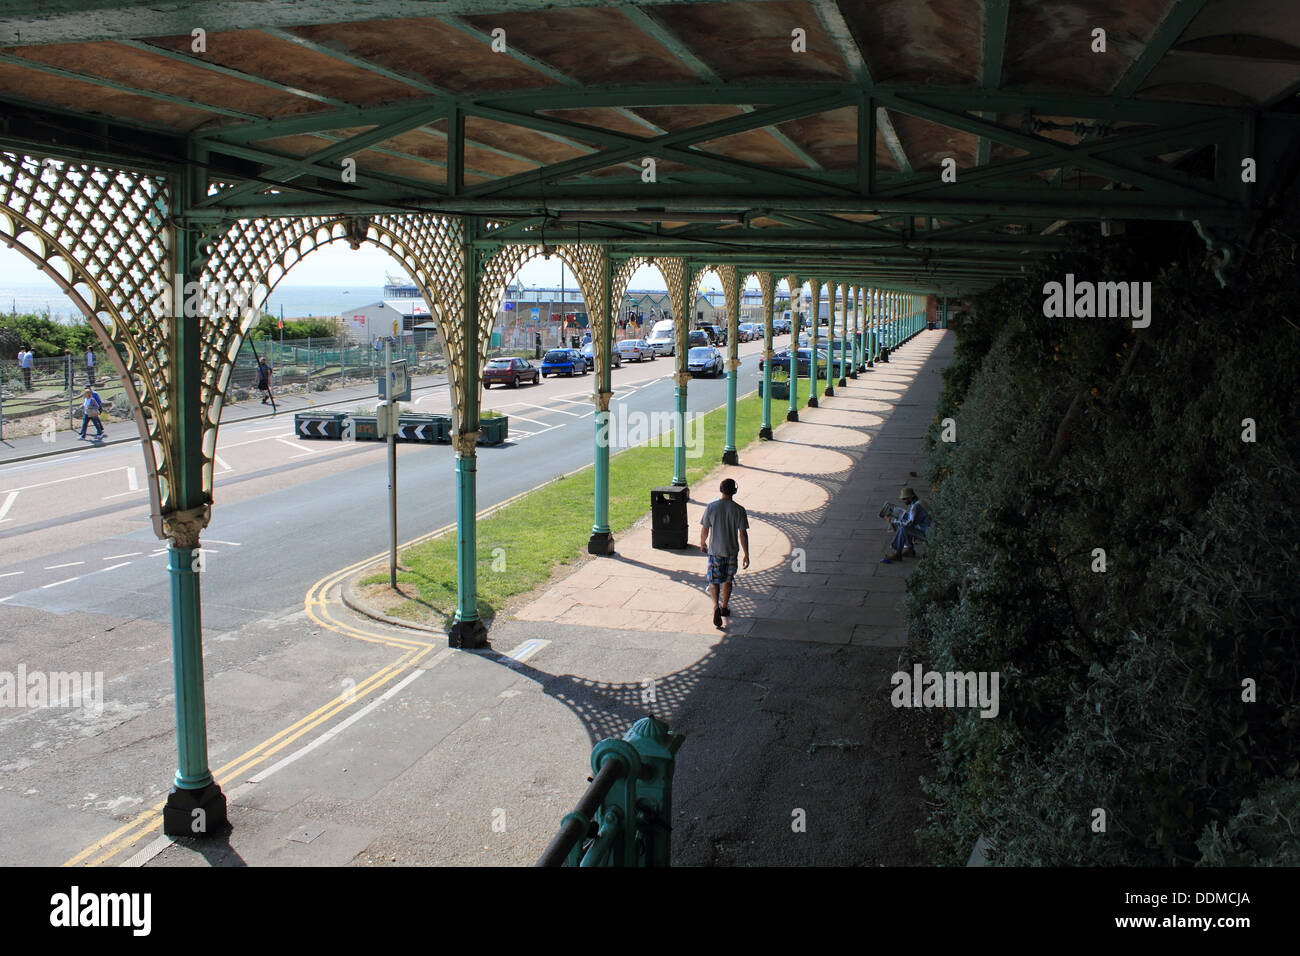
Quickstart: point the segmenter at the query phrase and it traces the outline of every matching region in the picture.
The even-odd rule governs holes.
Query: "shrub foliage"
[[[1300,389],[1300,281],[1293,261],[1298,230],[1273,229],[1225,290],[1203,265],[1203,249],[1170,228],[1108,241],[1079,230],[1070,249],[1021,282],[998,287],[978,298],[955,325],[959,339],[930,435],[929,469],[936,520],[931,547],[908,582],[908,622],[936,669],[999,671],[1002,712],[993,720],[957,711],[943,736],[937,774],[924,784],[935,807],[921,840],[937,863],[963,863],[981,832],[992,842],[991,863],[1164,865],[1208,862],[1296,863],[1296,841],[1278,807],[1295,807],[1300,731],[1300,525],[1295,405]],[[1151,327],[1135,330],[1128,319],[1044,318],[1043,284],[1071,273],[1089,281],[1153,281]],[[956,442],[940,441],[941,420],[956,421]],[[1106,832],[1094,832],[1095,809],[1106,811]],[[1243,440],[1245,418],[1254,420],[1254,442]]]

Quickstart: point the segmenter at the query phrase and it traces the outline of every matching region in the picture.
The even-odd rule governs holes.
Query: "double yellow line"
[[[334,615],[340,600],[330,595],[349,576],[387,557],[386,550],[352,564],[317,581],[308,591],[303,602],[308,618],[321,627],[350,638],[385,645],[403,652],[401,657],[329,702],[215,771],[214,778],[223,791],[292,743],[413,668],[435,648],[433,640],[401,636],[355,625]],[[98,866],[121,854],[161,828],[163,801],[137,815],[134,819],[73,856],[62,866]],[[452,523],[401,544],[400,549],[412,547],[454,530],[457,524]],[[530,489],[478,512],[475,519],[480,520],[537,489]]]

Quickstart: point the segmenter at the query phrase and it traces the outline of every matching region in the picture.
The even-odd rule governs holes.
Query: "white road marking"
[[[129,490],[134,491],[139,490],[136,468],[128,465],[127,470],[127,480]]]
[[[128,490],[128,491],[117,493],[112,495],[104,496],[102,500],[110,500],[119,497],[138,494],[138,490]]]
[[[223,469],[222,473],[234,470],[219,454],[214,454],[215,462]]]
[[[118,466],[116,467],[80,475],[76,475],[21,487],[16,489],[11,489],[10,492],[16,492],[34,489],[73,480],[80,480],[86,478],[112,473],[130,467],[128,466]]]
[[[57,456],[57,461],[41,461],[34,464],[19,465],[4,469],[0,469],[0,475],[7,475],[38,468],[48,467],[53,464],[65,464],[70,462],[79,460],[85,456],[81,453],[65,456],[61,455]]]
[[[577,413],[571,412],[563,409],[553,408],[526,402],[507,403],[506,407],[517,406],[522,406],[540,410],[546,412],[556,412],[573,417],[582,417]]]
[[[515,666],[523,663],[539,652],[552,642],[542,639],[530,639],[519,645],[505,656],[511,663],[506,666]]]
[[[209,543],[218,544],[222,544],[232,546],[240,546],[240,544],[236,542],[232,542],[215,539],[208,539]]]
[[[119,558],[139,556],[143,552],[132,552],[130,553],[125,553],[117,555],[105,557],[101,560],[114,560]]]
[[[77,580],[82,576],[78,576],[66,579],[41,586],[43,590],[49,588]]]
[[[250,778],[249,783],[260,783],[274,773],[297,760],[339,734],[351,725],[361,719],[404,688],[451,653],[453,649],[447,648],[431,661],[427,668],[419,669],[414,671],[381,696],[353,715],[315,739],[310,743]]]
[[[104,568],[92,573],[101,573],[125,566],[130,564],[133,562],[127,561]]]
[[[19,575],[26,573],[22,571],[16,571],[14,572],[9,572],[0,574],[0,578]]]
[[[304,457],[317,454],[317,449],[305,448],[300,444],[296,444],[283,438],[276,438],[275,440],[302,453],[294,456],[290,456],[290,459]]]
[[[78,561],[52,566],[46,566],[44,570],[50,570],[59,569],[72,566],[76,566],[85,564],[85,561]]]
[[[19,491],[12,491],[7,496],[3,504],[0,504],[0,522],[12,520],[6,517],[7,513],[11,508],[18,495]]]

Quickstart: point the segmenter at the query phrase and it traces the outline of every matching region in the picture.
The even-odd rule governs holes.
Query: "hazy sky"
[[[402,273],[394,257],[367,243],[355,251],[339,241],[312,252],[291,269],[280,286],[353,286],[371,288],[383,285],[385,273]],[[47,286],[52,293],[58,292],[57,286],[34,266],[26,257],[0,244],[0,300],[6,286]],[[554,257],[551,261],[536,259],[524,265],[520,272],[523,283],[533,286],[559,286],[562,263]],[[658,269],[644,267],[634,274],[629,287],[641,289],[664,289],[665,285]],[[717,279],[711,272],[702,282],[706,289],[721,289]],[[565,284],[576,285],[572,272],[565,267]],[[756,280],[750,279],[749,286],[757,288]]]

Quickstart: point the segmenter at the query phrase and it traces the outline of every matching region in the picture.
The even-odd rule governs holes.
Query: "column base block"
[[[602,556],[609,556],[615,554],[614,539],[610,532],[593,532],[589,538],[588,547],[588,554]]]
[[[849,378],[853,379],[857,379],[859,376],[858,370],[856,368],[849,373]]]
[[[758,436],[760,440],[773,440],[773,429],[769,426],[765,426],[760,428]]]
[[[469,621],[454,621],[448,633],[448,646],[453,648],[466,649],[476,649],[488,646],[486,625],[479,619]]]
[[[786,416],[786,422],[798,422],[799,418],[798,411],[796,410],[788,410]]]
[[[834,397],[834,384],[828,384],[825,389],[824,394],[825,397]]]
[[[215,781],[205,787],[197,789],[186,789],[172,786],[163,809],[163,831],[166,836],[204,838],[227,829],[229,825],[225,795]]]
[[[838,387],[844,387],[847,385],[847,381],[846,377],[842,375],[838,383]]]
[[[722,458],[722,463],[728,465],[739,465],[738,451],[733,449],[734,450],[724,450]]]
[[[817,397],[810,397],[807,403],[807,407],[815,408],[819,407],[819,403]]]

